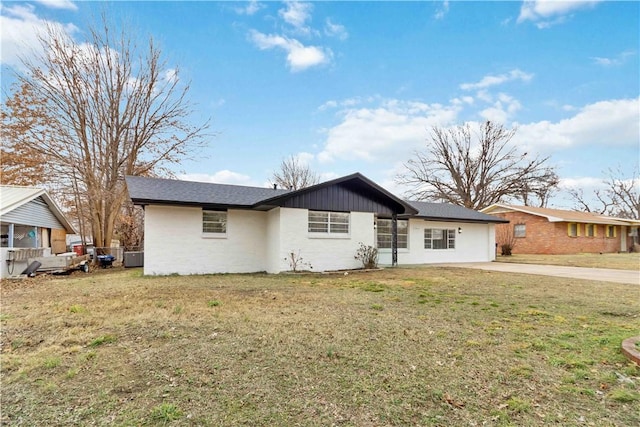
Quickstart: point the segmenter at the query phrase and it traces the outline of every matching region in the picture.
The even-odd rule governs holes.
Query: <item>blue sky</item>
[[[490,120],[519,128],[514,142],[530,153],[552,156],[550,162],[558,167],[563,186],[578,186],[588,192],[597,186],[607,168],[620,168],[630,176],[640,160],[640,65],[640,2],[577,1],[426,2],[110,2],[106,7],[114,20],[135,32],[142,41],[151,35],[160,45],[169,69],[179,66],[181,82],[191,81],[190,99],[195,103],[194,123],[212,118],[211,131],[218,133],[196,160],[184,162],[177,172],[184,179],[264,186],[283,158],[295,154],[326,179],[358,171],[400,195],[403,191],[393,180],[414,151],[426,147],[429,128]],[[58,24],[80,41],[88,23],[106,6],[98,2],[49,1],[1,2],[2,88],[7,92],[13,70],[19,69],[17,54],[34,42],[36,32],[48,22]],[[555,207],[570,208],[572,203],[562,192],[551,201]]]

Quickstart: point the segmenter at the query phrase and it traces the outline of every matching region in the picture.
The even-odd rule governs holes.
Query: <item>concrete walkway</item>
[[[632,270],[623,270],[561,266],[528,264],[523,264],[496,262],[485,262],[483,263],[470,263],[448,264],[445,266],[452,267],[470,268],[493,271],[540,275],[601,281],[640,285],[640,272]]]

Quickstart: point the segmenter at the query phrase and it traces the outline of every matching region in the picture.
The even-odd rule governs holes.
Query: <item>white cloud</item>
[[[565,148],[574,148],[580,146],[613,146],[638,147],[640,135],[640,123],[637,118],[640,110],[640,98],[602,101],[582,107],[573,117],[554,123],[547,121],[520,125],[514,139],[521,144],[549,151]]]
[[[78,9],[74,2],[70,0],[34,0],[38,3],[50,8],[59,9],[73,10],[74,11]]]
[[[178,179],[189,181],[203,182],[238,185],[252,186],[256,185],[250,176],[227,170],[222,170],[212,174],[204,174],[200,173],[179,175]]]
[[[21,57],[28,59],[27,56],[42,54],[42,48],[37,36],[46,34],[48,24],[54,26],[57,30],[70,34],[77,32],[78,28],[72,24],[64,24],[39,18],[35,13],[32,5],[27,4],[25,5],[17,5],[9,7],[1,6],[0,25],[0,64],[21,68]]]
[[[324,31],[326,35],[337,38],[341,40],[346,40],[349,35],[344,26],[339,24],[335,24],[331,22],[331,21],[328,17],[325,22],[325,26]]]
[[[519,101],[512,97],[504,93],[500,93],[497,100],[494,102],[492,106],[485,109],[480,112],[480,116],[486,120],[490,120],[499,123],[505,124],[515,113],[521,109],[521,105]]]
[[[488,75],[482,78],[479,82],[473,83],[464,83],[459,86],[463,90],[479,90],[509,82],[519,80],[523,82],[528,82],[532,79],[534,75],[529,73],[524,72],[518,69],[514,69],[507,73],[498,75]]]
[[[439,20],[444,18],[444,16],[448,13],[449,9],[449,2],[450,1],[446,0],[440,4],[441,6],[442,7],[438,8],[434,16],[434,18]]]
[[[311,67],[329,63],[333,55],[331,49],[314,46],[305,46],[297,40],[278,35],[268,35],[252,30],[250,32],[250,38],[259,49],[264,50],[279,48],[287,52],[287,62],[290,69],[294,72],[304,70]]]
[[[626,62],[628,58],[637,54],[633,51],[625,51],[612,58],[598,57],[591,57],[595,64],[600,65],[606,67],[621,66]]]
[[[318,155],[318,160],[322,162],[328,162],[338,159],[360,159],[368,161],[384,160],[391,163],[394,159],[403,161],[411,155],[412,151],[423,144],[428,135],[428,129],[436,125],[440,126],[454,123],[461,107],[454,105],[427,104],[416,102],[393,100],[387,100],[376,108],[352,108],[342,111],[341,123],[328,130],[324,148]]]
[[[521,7],[520,14],[517,20],[518,24],[525,21],[533,21],[537,27],[541,29],[565,22],[566,18],[573,12],[580,9],[588,8],[592,8],[602,0],[576,0],[568,1],[546,0],[525,0]]]
[[[242,15],[253,15],[262,9],[266,7],[265,5],[255,0],[252,0],[248,2],[248,4],[244,7],[237,7],[233,9],[239,14]]]
[[[306,22],[311,20],[311,13],[313,9],[313,5],[310,3],[292,1],[285,2],[286,8],[278,11],[280,17],[286,22],[302,33],[309,33],[310,29],[305,26]]]

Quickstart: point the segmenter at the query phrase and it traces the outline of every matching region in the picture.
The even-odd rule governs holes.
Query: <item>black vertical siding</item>
[[[345,185],[337,184],[326,187],[322,187],[313,191],[293,196],[283,201],[283,207],[347,212],[351,211],[370,212],[390,215],[394,213],[403,213],[404,207],[399,204],[394,203],[380,194],[362,186],[354,185]]]

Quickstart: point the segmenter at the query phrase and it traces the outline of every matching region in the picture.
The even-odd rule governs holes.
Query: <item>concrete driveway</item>
[[[484,262],[482,263],[470,263],[446,264],[450,267],[455,267],[470,268],[493,271],[529,274],[571,278],[629,284],[640,285],[640,272],[631,270],[622,270],[595,268],[589,268],[547,265],[523,264],[496,262]]]

